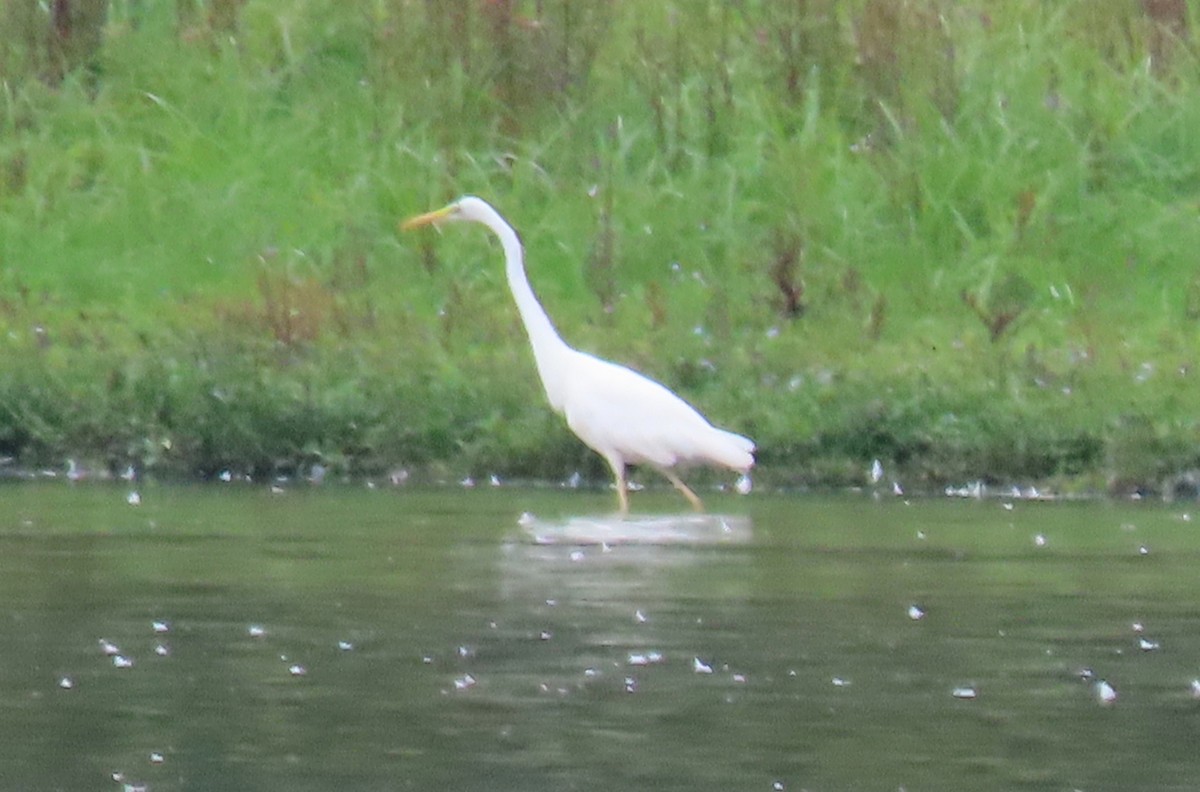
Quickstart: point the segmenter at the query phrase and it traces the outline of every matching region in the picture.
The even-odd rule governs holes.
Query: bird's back
[[[696,409],[662,385],[630,369],[572,349],[575,354],[568,369],[563,410],[569,426],[585,443],[604,456],[614,452],[628,464],[645,463],[661,467],[692,464],[710,464],[744,472],[753,466],[754,443],[746,437],[714,427]]]

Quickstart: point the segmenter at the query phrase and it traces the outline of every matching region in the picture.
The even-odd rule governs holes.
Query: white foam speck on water
[[[627,659],[627,664],[633,666],[646,666],[663,662],[664,657],[660,652],[654,651],[646,653],[631,653]]]
[[[1105,680],[1101,679],[1095,682],[1094,691],[1097,699],[1100,704],[1107,706],[1114,704],[1118,698],[1117,690]]]

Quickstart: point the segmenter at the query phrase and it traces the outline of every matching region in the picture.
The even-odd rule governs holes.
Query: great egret
[[[659,471],[681,492],[698,512],[704,510],[701,500],[671,469],[695,464],[717,466],[745,473],[754,465],[754,443],[746,437],[714,427],[693,407],[664,386],[628,368],[575,349],[562,340],[532,290],[524,270],[523,250],[517,233],[489,203],[477,197],[467,195],[441,209],[411,218],[401,224],[403,230],[450,221],[468,221],[483,224],[499,238],[505,254],[507,279],[530,342],[538,372],[551,407],[564,416],[571,431],[607,461],[615,478],[621,516],[628,515],[626,465],[647,465]]]

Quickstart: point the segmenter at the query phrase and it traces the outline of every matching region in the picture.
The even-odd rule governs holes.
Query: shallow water
[[[575,539],[539,545],[522,523],[553,532],[611,508],[611,494],[522,489],[416,491],[351,487],[298,488],[277,495],[256,486],[142,487],[139,506],[127,503],[128,487],[56,483],[0,487],[0,789],[103,789],[380,790],[403,789],[521,790],[1190,789],[1200,786],[1200,704],[1191,689],[1200,672],[1199,540],[1187,506],[799,496],[711,499],[734,530],[726,536],[683,522],[656,542],[653,527],[679,505],[672,493],[638,493],[635,505],[657,515],[604,545]],[[1117,698],[1105,705],[1084,669],[1107,681]]]

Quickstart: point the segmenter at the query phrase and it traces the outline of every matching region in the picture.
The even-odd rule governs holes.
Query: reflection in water
[[[533,534],[515,523],[522,511],[551,515],[577,507],[577,496],[520,491],[421,493],[325,489],[272,496],[249,488],[178,490],[146,486],[135,509],[118,489],[10,487],[0,525],[0,789],[114,789],[147,783],[151,790],[506,789],[1194,789],[1200,653],[1193,586],[1198,552],[1188,520],[1164,507],[1099,504],[900,503],[847,498],[751,498],[752,519],[647,518],[616,526],[600,520],[542,518]]]
[[[536,690],[566,696],[582,692],[636,692],[648,666],[690,671],[698,654],[708,651],[697,635],[705,630],[705,608],[681,608],[672,594],[700,577],[737,579],[749,572],[750,560],[746,554],[710,553],[705,545],[742,543],[750,539],[749,519],[690,516],[635,519],[571,518],[559,524],[538,521],[535,544],[513,541],[502,546],[499,558],[498,632],[507,638],[530,637],[519,652],[510,652],[515,663],[501,676],[520,685],[520,669],[539,669]],[[724,594],[736,600],[739,593],[726,588]]]
[[[751,520],[745,516],[696,514],[628,517],[610,516],[569,517],[565,519],[546,520],[525,512],[518,522],[538,544],[573,544],[577,545],[600,544],[650,544],[659,545],[674,544],[697,545],[749,542],[751,538]]]
[[[459,546],[457,553],[473,557],[490,554],[497,571],[496,598],[487,611],[486,625],[469,638],[470,651],[461,668],[471,679],[470,687],[457,687],[450,705],[471,715],[460,727],[482,745],[499,732],[505,743],[483,757],[489,778],[503,788],[559,788],[572,784],[627,787],[638,779],[651,788],[695,788],[695,782],[731,784],[759,760],[736,733],[719,738],[727,747],[718,751],[711,742],[721,729],[722,709],[746,704],[749,689],[745,647],[735,649],[730,630],[750,615],[743,609],[751,591],[746,581],[753,578],[753,555],[743,545],[750,536],[748,519],[726,520],[737,527],[728,531],[717,521],[690,517],[637,520],[606,533],[601,544],[594,529],[615,527],[590,518],[566,520],[551,544],[536,544],[518,536],[497,547]],[[697,539],[693,545],[682,540],[686,533]],[[696,772],[716,756],[720,762]],[[568,536],[585,544],[566,544]]]

